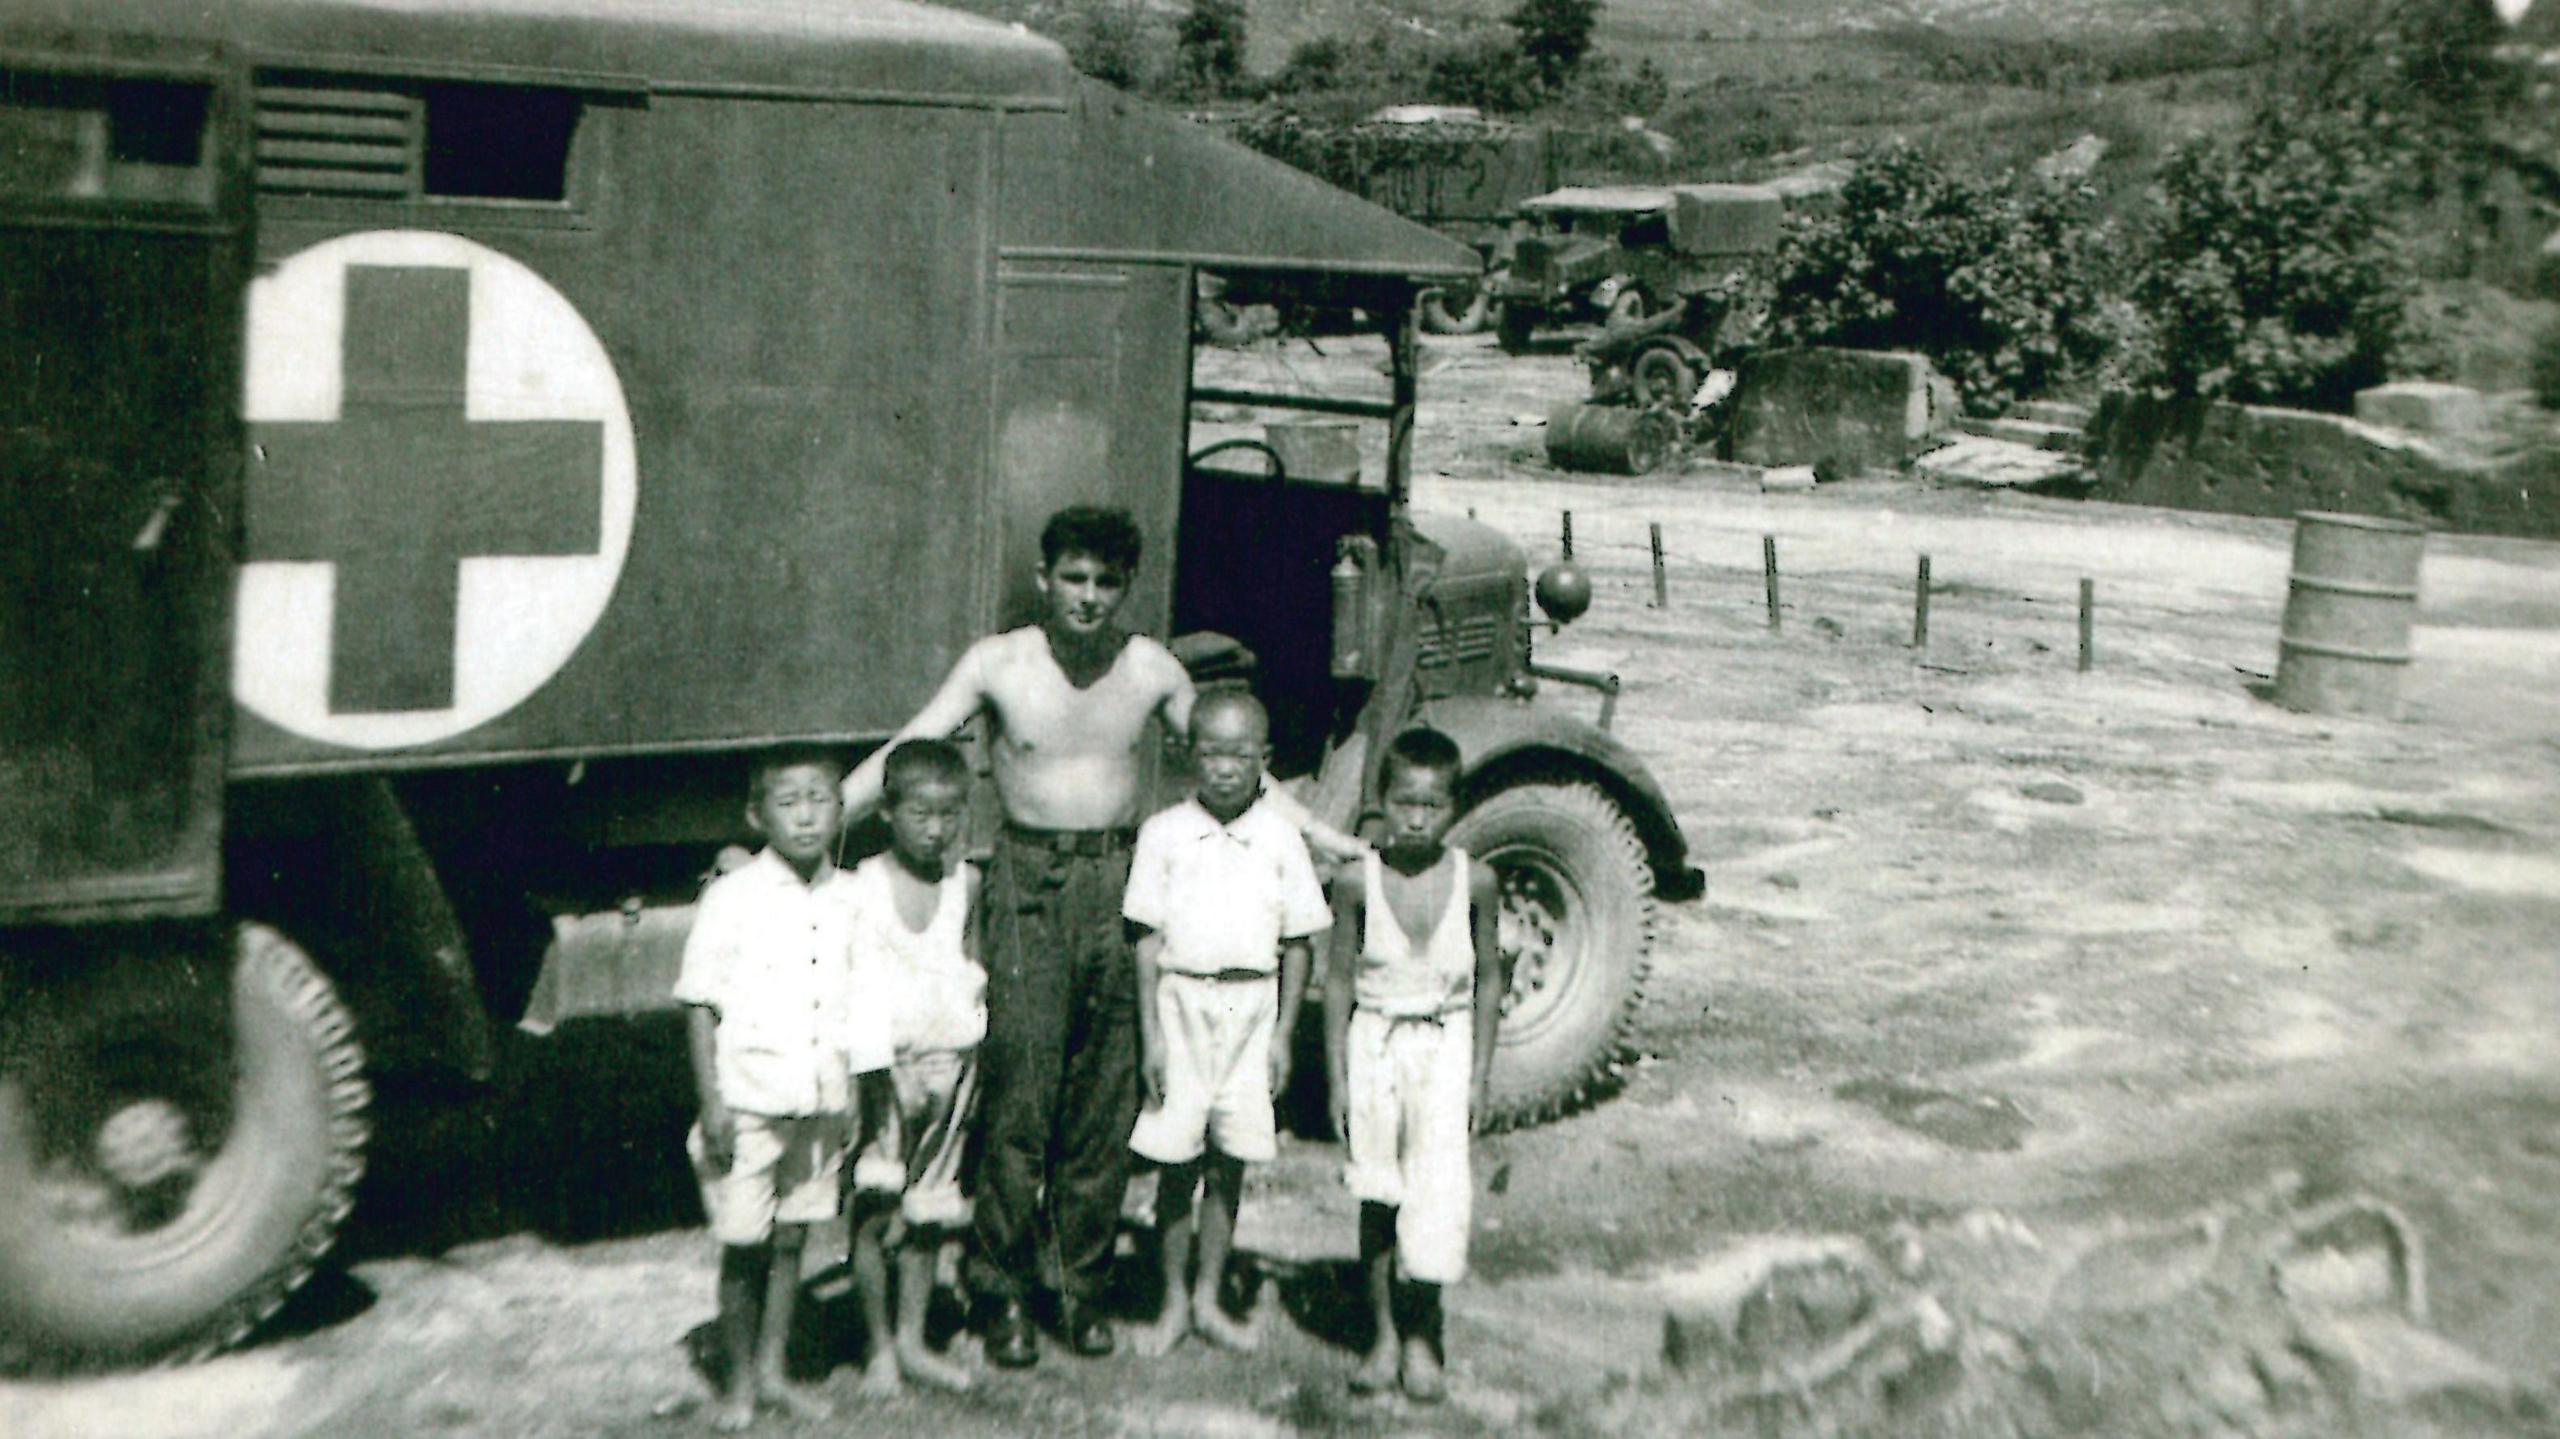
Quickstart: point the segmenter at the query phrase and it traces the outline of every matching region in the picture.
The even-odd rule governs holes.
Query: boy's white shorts
[[[1398,1266],[1408,1280],[1446,1285],[1464,1278],[1471,1221],[1469,1106],[1473,1056],[1472,1015],[1464,1009],[1437,1019],[1395,1018],[1364,1008],[1351,1015],[1347,1036],[1348,1152],[1344,1181],[1355,1199],[1395,1207]]]
[[[841,1173],[848,1142],[849,1116],[842,1114],[779,1117],[734,1112],[734,1156],[726,1173],[711,1168],[699,1122],[688,1132],[687,1147],[713,1237],[723,1245],[741,1247],[768,1243],[776,1224],[811,1224],[834,1218],[840,1211]]]
[[[961,1184],[962,1169],[976,1117],[976,1069],[973,1051],[938,1050],[900,1055],[891,1070],[894,1109],[869,1147],[855,1161],[854,1182],[858,1191],[900,1195],[900,1214],[908,1224],[956,1227],[968,1225],[974,1212]]]
[[[1269,1081],[1270,1047],[1277,1003],[1277,980],[1270,975],[1213,978],[1166,971],[1159,975],[1156,1002],[1165,1053],[1166,1092],[1159,1106],[1141,1112],[1129,1142],[1137,1155],[1160,1164],[1184,1164],[1200,1158],[1206,1145],[1243,1162],[1267,1162],[1277,1157],[1276,1130]]]

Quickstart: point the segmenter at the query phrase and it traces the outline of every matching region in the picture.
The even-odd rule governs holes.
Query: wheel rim
[[[1575,993],[1588,977],[1587,951],[1591,941],[1587,901],[1565,869],[1541,852],[1524,846],[1498,850],[1485,858],[1497,877],[1499,946],[1511,976],[1502,1004],[1502,1041],[1526,1044],[1572,1011]]]

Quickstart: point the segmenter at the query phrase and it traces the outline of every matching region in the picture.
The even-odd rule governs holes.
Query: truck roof
[[[361,0],[0,0],[0,44],[87,58],[120,50],[118,38],[145,37],[160,49],[223,50],[257,64],[537,81],[546,77],[664,90],[756,90],[806,95],[874,94],[1055,108],[1063,102],[1070,74],[1060,46],[1013,26],[899,0]]]

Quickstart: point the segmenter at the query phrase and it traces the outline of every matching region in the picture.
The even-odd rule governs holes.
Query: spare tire
[[[1634,1050],[1634,1030],[1643,1002],[1655,931],[1654,880],[1645,848],[1630,819],[1604,790],[1589,781],[1554,776],[1513,782],[1475,803],[1453,828],[1449,841],[1494,870],[1501,896],[1500,934],[1511,981],[1490,1084],[1488,1128],[1532,1123],[1577,1109],[1614,1090]]]
[[[242,924],[228,955],[203,965],[215,979],[228,959],[228,1006],[193,1000],[186,980],[200,971],[183,957],[133,956],[32,979],[13,997],[8,1065],[0,1081],[0,1293],[0,1372],[89,1368],[193,1357],[235,1342],[276,1310],[332,1245],[362,1172],[370,1095],[351,1015],[307,955],[277,930]],[[228,1014],[228,1042],[209,1016]]]

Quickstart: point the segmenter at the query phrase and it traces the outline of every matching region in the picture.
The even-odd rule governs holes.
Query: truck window
[[[257,176],[259,188],[270,194],[411,201],[486,201],[562,205],[571,200],[571,164],[584,103],[578,92],[559,88],[460,83],[411,83],[364,77],[262,76],[257,92]]]
[[[213,172],[208,162],[209,85],[183,82],[76,78],[0,69],[0,198],[42,201],[135,201],[205,205],[211,201]]]

